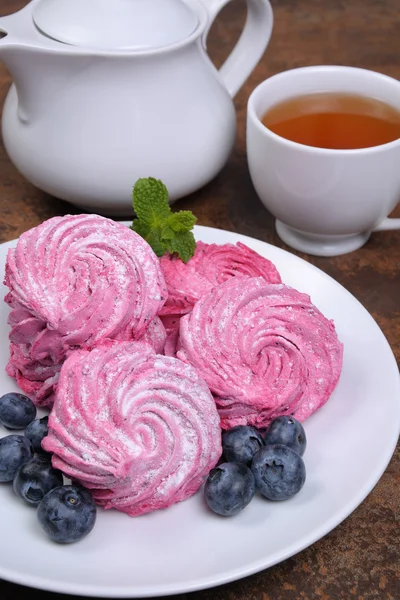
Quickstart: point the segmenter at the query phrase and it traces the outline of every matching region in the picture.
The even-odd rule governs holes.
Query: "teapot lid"
[[[104,50],[146,50],[158,48],[175,43],[189,36],[197,28],[199,21],[197,16],[183,0],[39,0],[33,10],[33,19],[36,26],[41,32],[53,39],[69,45]]]

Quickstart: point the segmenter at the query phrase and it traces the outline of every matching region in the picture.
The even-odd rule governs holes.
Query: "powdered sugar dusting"
[[[168,299],[159,313],[167,329],[167,350],[170,355],[176,354],[177,337],[176,328],[170,328],[171,321],[179,322],[180,316],[188,314],[199,299],[214,287],[233,277],[244,276],[260,276],[268,283],[281,283],[281,278],[274,264],[240,242],[236,244],[207,244],[199,241],[196,246],[195,255],[185,264],[175,256],[167,255],[163,256],[160,261],[168,290]]]
[[[221,453],[220,424],[215,402],[205,382],[194,368],[174,358],[157,356],[151,346],[143,342],[115,342],[98,346],[92,350],[79,350],[70,355],[62,367],[54,406],[49,419],[49,434],[42,444],[45,449],[54,453],[53,460],[55,466],[90,489],[96,501],[107,508],[115,508],[131,515],[137,515],[168,506],[190,496],[199,488],[208,472],[216,463]]]
[[[225,281],[199,300],[190,314],[183,317],[180,322],[180,349],[177,354],[178,358],[196,367],[207,382],[215,397],[223,428],[247,424],[263,427],[279,414],[290,414],[302,421],[328,400],[339,379],[342,363],[342,346],[337,337],[333,323],[325,318],[312,303],[308,296],[282,284],[269,284],[260,278],[242,276]]]
[[[10,289],[5,301],[13,308],[10,315],[11,333],[11,354],[7,370],[8,374],[16,378],[21,388],[32,395],[38,405],[51,405],[54,391],[49,379],[57,377],[62,363],[76,348],[89,348],[106,339],[131,340],[146,336],[160,352],[166,335],[160,320],[153,321],[166,299],[167,291],[158,260],[151,248],[141,237],[124,225],[96,215],[68,215],[54,218],[26,232],[20,238],[16,248],[9,251],[7,259],[5,283]],[[44,378],[42,371],[45,366],[47,374]]]

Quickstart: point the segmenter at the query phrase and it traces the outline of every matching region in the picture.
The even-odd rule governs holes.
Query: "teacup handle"
[[[219,71],[220,76],[230,95],[234,97],[239,90],[248,78],[262,56],[267,46],[271,36],[273,24],[273,14],[271,6],[268,0],[247,0],[247,17],[245,26],[241,35],[235,47],[222,66]],[[216,16],[222,8],[233,0],[200,0],[209,14],[209,24],[204,37],[205,41],[211,26]]]
[[[400,218],[386,218],[376,227],[372,230],[375,232],[378,231],[384,231],[400,229]]]

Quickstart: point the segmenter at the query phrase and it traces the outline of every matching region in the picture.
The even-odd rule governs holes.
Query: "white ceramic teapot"
[[[38,188],[91,212],[119,216],[131,214],[131,189],[137,178],[151,176],[162,179],[168,187],[172,201],[192,192],[210,181],[224,165],[232,149],[236,130],[236,118],[232,99],[261,58],[270,38],[273,20],[271,7],[268,0],[247,0],[248,16],[242,36],[220,71],[216,70],[205,51],[206,37],[215,15],[231,0],[33,0],[19,12],[0,19],[0,55],[14,80],[4,105],[2,125],[3,140],[10,158],[21,173]]]

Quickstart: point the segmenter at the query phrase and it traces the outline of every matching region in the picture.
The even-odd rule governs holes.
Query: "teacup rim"
[[[254,88],[249,97],[247,104],[247,120],[251,119],[253,123],[263,135],[266,135],[287,147],[294,149],[300,149],[311,153],[329,156],[350,155],[368,154],[387,151],[400,144],[400,138],[384,144],[364,148],[348,149],[339,149],[323,148],[315,146],[310,146],[289,140],[280,136],[269,129],[262,123],[256,112],[254,104],[256,100],[261,93],[262,88],[268,83],[274,80],[286,77],[291,73],[308,72],[335,72],[339,71],[368,73],[380,80],[397,84],[400,92],[400,81],[388,75],[372,70],[360,67],[340,65],[313,65],[289,69],[276,73],[265,79]]]

